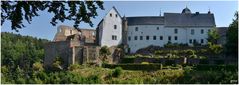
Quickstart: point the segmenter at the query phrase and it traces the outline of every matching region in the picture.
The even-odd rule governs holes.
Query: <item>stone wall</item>
[[[62,66],[65,67],[67,67],[69,63],[72,63],[69,61],[69,57],[73,56],[72,55],[72,48],[70,48],[70,41],[60,41],[56,42],[50,42],[46,44],[44,48],[45,50],[44,65],[44,67],[48,68],[53,66],[51,65],[53,64],[55,59],[57,58],[55,57],[60,57],[63,61],[64,62]]]

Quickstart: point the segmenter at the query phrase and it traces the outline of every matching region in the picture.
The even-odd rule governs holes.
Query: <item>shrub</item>
[[[33,65],[33,69],[36,71],[43,71],[44,70],[43,65],[39,62],[35,62]]]
[[[199,64],[208,64],[210,62],[206,59],[200,59]]]
[[[197,58],[197,55],[193,54],[194,55],[190,55],[189,58]]]
[[[223,50],[222,46],[220,45],[213,44],[210,42],[208,42],[209,48],[212,53],[216,54],[220,54]]]
[[[165,63],[165,65],[174,65],[176,62],[173,60],[166,60]]]
[[[117,67],[121,67],[122,69],[129,70],[148,70],[146,71],[151,70],[156,70],[161,69],[161,64],[157,64],[159,63],[155,64],[104,64],[103,67],[108,68],[112,68],[110,69]]]
[[[215,64],[219,65],[224,64],[224,60],[214,60]]]
[[[207,57],[205,56],[199,56],[199,59],[207,59]]]
[[[136,58],[122,58],[120,63],[134,63],[134,59]]]
[[[111,54],[111,53],[108,47],[107,46],[103,46],[102,48],[101,46],[100,53],[101,56],[106,56]]]
[[[195,54],[195,50],[194,50],[188,49],[190,50],[185,50],[186,54],[189,55],[194,55]]]
[[[68,70],[72,71],[80,68],[80,65],[78,64],[73,64],[69,66],[68,69]]]
[[[116,67],[114,71],[113,72],[113,77],[119,77],[122,73],[122,68],[120,67]]]
[[[141,62],[141,64],[149,64],[149,62]]]
[[[195,70],[209,70],[222,71],[238,71],[237,66],[238,65],[212,65],[202,64],[198,64],[200,65],[196,65],[195,68],[194,66]]]

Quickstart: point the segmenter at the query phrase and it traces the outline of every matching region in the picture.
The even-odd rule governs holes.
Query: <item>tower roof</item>
[[[191,14],[191,13],[190,9],[186,7],[186,8],[183,9],[182,13],[187,14]]]

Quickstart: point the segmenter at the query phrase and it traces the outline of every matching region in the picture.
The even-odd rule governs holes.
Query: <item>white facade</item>
[[[163,17],[159,16],[155,16],[133,17],[127,17],[127,26],[122,27],[123,20],[124,22],[126,18],[125,16],[122,21],[122,19],[114,6],[102,20],[99,24],[97,30],[98,28],[98,44],[101,46],[109,46],[107,47],[116,46],[122,44],[122,36],[127,36],[127,41],[128,49],[125,50],[127,50],[131,53],[135,53],[139,49],[147,47],[151,45],[157,46],[161,46],[162,47],[169,42],[174,43],[183,44],[187,44],[191,46],[192,46],[194,42],[196,42],[202,45],[203,45],[207,44],[208,32],[211,28],[215,26],[215,24],[214,15],[210,13],[210,11],[207,13],[202,14],[196,13],[191,13],[189,9],[185,8],[182,13],[168,13],[164,15],[167,15]],[[122,35],[122,31],[123,27],[127,32],[127,35]]]
[[[128,26],[128,43],[127,41],[130,51],[130,53],[134,53],[139,49],[147,47],[151,45],[158,46],[163,46],[169,42],[169,41],[172,43],[181,43],[191,45],[193,44],[193,40],[197,40],[195,41],[203,45],[207,44],[207,33],[210,28],[211,30],[211,27],[164,27],[164,25],[136,25],[134,26]],[[191,34],[191,30],[194,30],[194,34]],[[147,41],[147,36],[149,36],[149,38]],[[142,36],[143,38],[141,39],[140,37]],[[201,31],[201,30],[203,30],[202,34]],[[171,37],[170,41],[169,38],[169,37]],[[138,37],[137,38],[137,39],[134,38]],[[138,29],[137,31],[135,30]],[[191,39],[191,44],[190,42]],[[157,38],[154,38],[155,37]]]
[[[122,20],[120,16],[115,8],[112,8],[103,19],[103,20],[99,25],[99,45],[102,46],[106,46],[110,47],[112,46],[116,46],[122,43]]]

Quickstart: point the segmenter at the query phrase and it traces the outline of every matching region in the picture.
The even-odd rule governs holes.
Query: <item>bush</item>
[[[134,63],[134,59],[136,58],[122,58],[120,63]]]
[[[209,61],[206,59],[200,59],[199,64],[209,64]]]
[[[149,64],[149,62],[141,62],[141,64]]]
[[[176,64],[175,60],[166,60],[165,63],[165,65],[172,65]]]
[[[224,60],[214,60],[215,64],[220,65],[224,64]]]
[[[80,68],[80,65],[78,64],[73,64],[69,66],[68,69],[68,70],[72,71]]]
[[[195,50],[194,50],[188,49],[190,50],[185,50],[186,54],[189,55],[194,55],[195,54]]]
[[[223,50],[222,46],[220,45],[213,44],[210,42],[208,42],[208,45],[211,52],[215,54],[220,54]]]
[[[238,71],[237,66],[238,65],[212,65],[202,64],[198,64],[200,65],[196,65],[194,68],[194,70],[209,70],[222,71]]]
[[[125,70],[147,70],[145,71],[152,70],[156,70],[161,69],[161,64],[157,64],[159,63],[155,64],[103,64],[103,67],[106,68],[111,68],[112,69],[116,67],[120,67]]]
[[[101,46],[100,53],[101,56],[106,56],[111,54],[111,53],[108,47],[107,46],[103,46],[102,48]]]
[[[114,71],[113,72],[113,77],[119,77],[122,73],[122,68],[120,67],[116,67]]]

